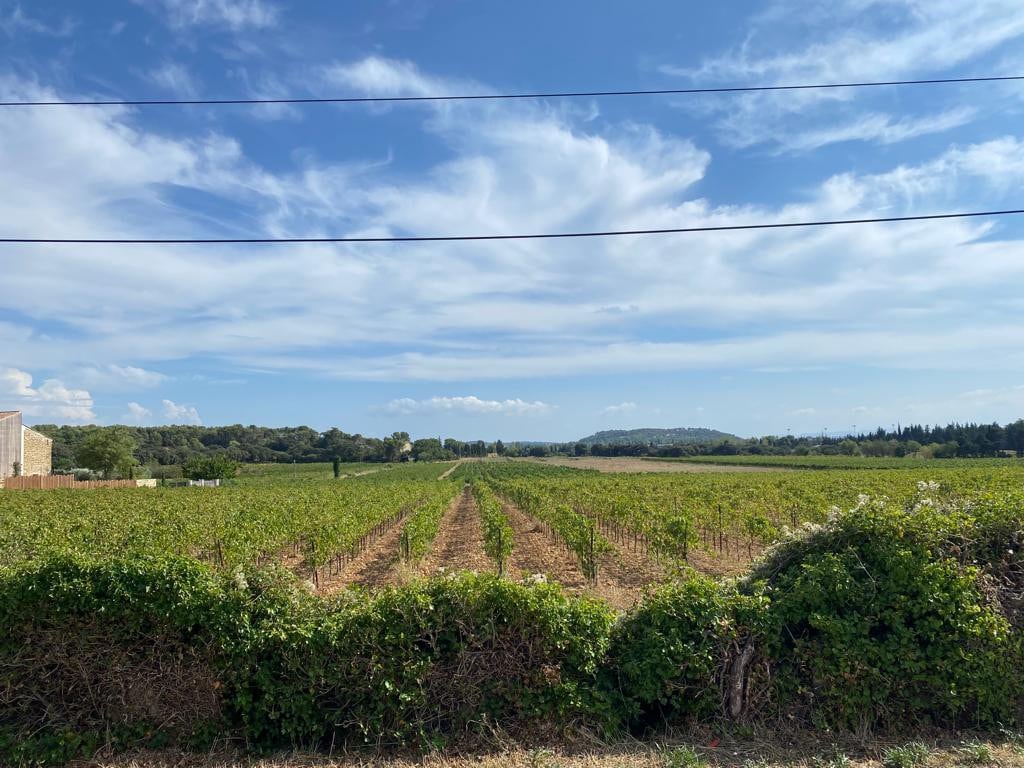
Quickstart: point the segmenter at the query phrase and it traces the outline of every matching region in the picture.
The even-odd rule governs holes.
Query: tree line
[[[1005,425],[952,423],[946,426],[911,425],[846,436],[775,436],[671,445],[652,444],[511,443],[434,438],[411,439],[407,432],[396,432],[384,439],[348,433],[336,428],[321,432],[307,426],[275,428],[237,425],[218,427],[187,426],[115,427],[39,425],[35,428],[53,439],[53,469],[65,471],[82,465],[78,460],[84,442],[93,434],[114,431],[132,446],[135,461],[143,465],[182,465],[196,457],[218,457],[238,463],[374,462],[441,460],[489,456],[534,456],[563,455],[683,457],[705,455],[807,455],[921,456],[926,458],[1024,456],[1024,418]]]
[[[976,458],[1010,456],[1024,457],[1024,418],[1004,425],[997,424],[953,423],[946,426],[913,425],[909,426],[896,425],[891,429],[879,428],[875,431],[844,436],[816,435],[795,436],[791,435],[673,445],[635,444],[582,444],[552,446],[552,450],[579,456],[644,456],[677,457],[708,455],[840,455],[879,457],[917,456],[924,458]]]
[[[53,468],[64,471],[83,466],[80,460],[83,446],[93,434],[116,434],[118,439],[101,441],[109,446],[113,442],[130,443],[135,461],[143,466],[182,465],[196,457],[221,457],[237,463],[286,463],[331,462],[336,459],[343,462],[395,462],[405,460],[444,460],[507,453],[501,440],[493,442],[434,438],[412,440],[407,432],[396,432],[387,437],[379,438],[347,433],[336,428],[321,432],[306,426],[275,428],[237,425],[218,427],[189,426],[117,427],[37,425],[35,429],[53,439]],[[88,445],[84,455],[89,455]]]

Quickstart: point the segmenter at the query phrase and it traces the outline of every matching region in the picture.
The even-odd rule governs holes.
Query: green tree
[[[858,444],[853,439],[846,439],[839,443],[839,451],[844,455],[852,456],[858,451]]]
[[[87,435],[78,447],[75,455],[78,463],[85,467],[102,473],[105,478],[110,478],[115,471],[128,476],[137,463],[134,454],[136,442],[125,429],[108,429],[106,430],[96,430]]]
[[[210,457],[196,456],[189,459],[183,466],[183,474],[187,479],[204,480],[227,479],[236,475],[238,470],[238,464],[222,454]]]

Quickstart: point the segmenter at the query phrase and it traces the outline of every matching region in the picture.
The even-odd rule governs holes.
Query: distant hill
[[[687,427],[662,429],[656,428],[646,428],[626,430],[604,430],[576,441],[588,445],[600,444],[611,445],[640,444],[670,445],[677,444],[704,443],[726,440],[741,440],[735,435],[712,429]]]

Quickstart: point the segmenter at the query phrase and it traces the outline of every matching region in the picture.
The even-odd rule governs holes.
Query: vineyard
[[[511,728],[569,715],[605,729],[641,730],[656,721],[771,718],[781,711],[838,729],[917,718],[943,723],[1010,723],[1024,700],[1015,664],[1024,659],[1023,471],[1016,461],[910,462],[898,468],[652,474],[600,472],[529,462],[495,460],[385,465],[331,465],[252,467],[223,487],[0,492],[0,621],[14,630],[0,642],[0,718],[16,723],[16,732],[50,734],[24,755],[79,753],[88,747],[75,733],[107,743],[115,732],[132,743],[154,728],[173,740],[229,729],[256,745],[319,744],[323,739],[415,741],[468,729],[482,710]],[[134,679],[163,681],[167,691],[159,703],[132,692]],[[89,702],[54,708],[74,690],[91,690]],[[196,696],[179,696],[183,680]]]
[[[392,565],[416,565],[425,559],[465,483],[470,485],[470,504],[482,530],[478,568],[504,573],[519,539],[541,531],[552,546],[513,569],[525,575],[547,574],[574,587],[601,581],[602,562],[632,560],[631,566],[644,573],[671,574],[686,564],[712,574],[739,573],[785,529],[824,521],[833,510],[851,508],[862,494],[902,503],[916,495],[921,482],[935,482],[943,495],[966,496],[1014,491],[1024,487],[1024,463],[1008,461],[912,462],[903,469],[853,469],[780,473],[648,474],[602,473],[524,462],[466,462],[459,464],[381,465],[343,465],[340,479],[333,478],[331,464],[248,468],[231,486],[219,489],[160,488],[6,493],[0,496],[0,567],[64,554],[89,558],[172,555],[189,557],[222,570],[282,563],[317,587],[344,574],[347,565],[365,553],[391,558]],[[572,564],[553,575],[545,565],[552,552],[570,556]],[[433,569],[458,570],[465,564],[434,560]],[[401,581],[391,572],[385,583]]]

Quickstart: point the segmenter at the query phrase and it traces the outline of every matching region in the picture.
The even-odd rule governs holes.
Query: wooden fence
[[[52,475],[46,476],[39,475],[35,476],[19,476],[0,479],[0,487],[7,490],[56,489],[85,489],[108,488],[136,488],[140,484],[135,480],[113,480],[77,481],[73,475]]]

